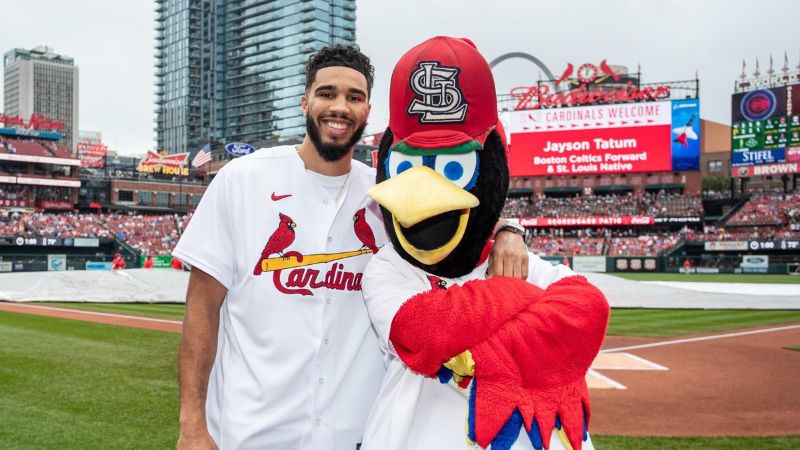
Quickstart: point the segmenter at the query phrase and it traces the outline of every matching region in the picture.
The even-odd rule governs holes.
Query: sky
[[[693,79],[696,72],[700,80],[701,118],[730,124],[730,96],[745,59],[751,75],[757,58],[764,73],[772,54],[776,70],[782,66],[787,51],[791,69],[800,64],[800,0],[575,0],[571,2],[528,0],[409,0],[403,1],[357,0],[356,38],[365,54],[370,55],[376,71],[368,133],[382,132],[388,122],[388,85],[393,66],[405,51],[436,34],[471,38],[488,62],[509,52],[523,52],[537,57],[557,76],[571,63],[575,66],[607,60],[609,64],[627,66],[633,73],[640,64],[643,82],[662,82]],[[56,52],[74,57],[80,71],[80,130],[100,131],[108,147],[125,155],[141,155],[154,146],[154,1],[144,0],[33,0],[3,3],[3,25],[0,29],[0,52],[46,44]],[[512,87],[533,85],[539,78],[540,69],[526,60],[505,60],[493,70],[498,93],[508,93]]]

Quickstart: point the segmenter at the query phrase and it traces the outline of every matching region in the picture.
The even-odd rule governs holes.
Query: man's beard
[[[340,144],[333,142],[325,142],[322,140],[319,128],[311,117],[307,115],[306,120],[306,132],[319,154],[325,161],[332,162],[337,161],[346,155],[349,151],[361,138],[366,126],[366,122],[356,129],[348,141],[344,144]]]

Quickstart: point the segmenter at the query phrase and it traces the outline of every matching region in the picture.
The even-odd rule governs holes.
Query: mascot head
[[[367,194],[381,205],[386,228],[396,250],[406,261],[433,274],[450,278],[462,276],[474,269],[502,209],[508,188],[508,172],[503,131],[499,128],[494,80],[489,66],[470,40],[436,36],[420,44],[403,55],[393,71],[390,89],[390,113],[389,126],[379,147],[377,183]]]

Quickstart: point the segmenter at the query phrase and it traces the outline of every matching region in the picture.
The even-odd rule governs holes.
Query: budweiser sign
[[[27,121],[19,116],[8,116],[3,113],[0,113],[0,122],[4,123],[8,126],[19,127],[27,129],[48,130],[59,130],[63,129],[63,123],[60,121],[52,120],[41,114],[32,114]]]
[[[558,80],[552,80],[553,90],[549,84],[513,88],[510,92],[511,97],[517,100],[515,110],[525,110],[545,108],[580,106],[599,104],[620,103],[652,101],[669,98],[672,90],[669,85],[638,87],[633,80],[624,81],[604,60],[598,65],[587,63],[580,65],[576,71],[570,62]],[[603,86],[602,83],[614,83],[614,86]],[[566,89],[558,89],[562,85],[569,85]]]
[[[185,167],[189,156],[189,152],[166,156],[162,156],[151,150],[145,156],[139,163],[137,170],[143,173],[153,173],[169,175],[174,175],[189,176],[189,167]]]

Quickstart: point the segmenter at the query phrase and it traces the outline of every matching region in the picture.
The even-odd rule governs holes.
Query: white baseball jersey
[[[172,255],[212,276],[228,289],[222,308],[216,357],[210,377],[206,406],[209,431],[221,449],[328,449],[354,450],[362,440],[364,422],[386,372],[377,338],[368,318],[361,290],[363,271],[375,248],[387,242],[378,206],[364,194],[374,181],[375,171],[355,160],[342,190],[321,185],[318,174],[308,172],[293,146],[261,150],[228,163],[212,182]]]
[[[370,261],[364,275],[364,294],[370,317],[379,336],[382,348],[390,360],[388,371],[375,404],[369,415],[362,450],[444,449],[475,449],[478,445],[470,445],[466,439],[469,388],[461,390],[452,379],[448,384],[441,384],[438,380],[412,372],[395,353],[389,340],[390,329],[395,315],[405,301],[417,294],[439,288],[432,285],[438,282],[444,287],[484,278],[489,264],[485,262],[465,276],[457,279],[436,278],[403,260],[389,243]],[[529,252],[529,282],[543,288],[564,277],[576,274],[564,265],[554,266]],[[530,440],[522,429],[513,449],[533,449]],[[562,450],[566,449],[554,429],[550,442],[550,450]],[[583,442],[583,449],[592,449],[591,440]]]

